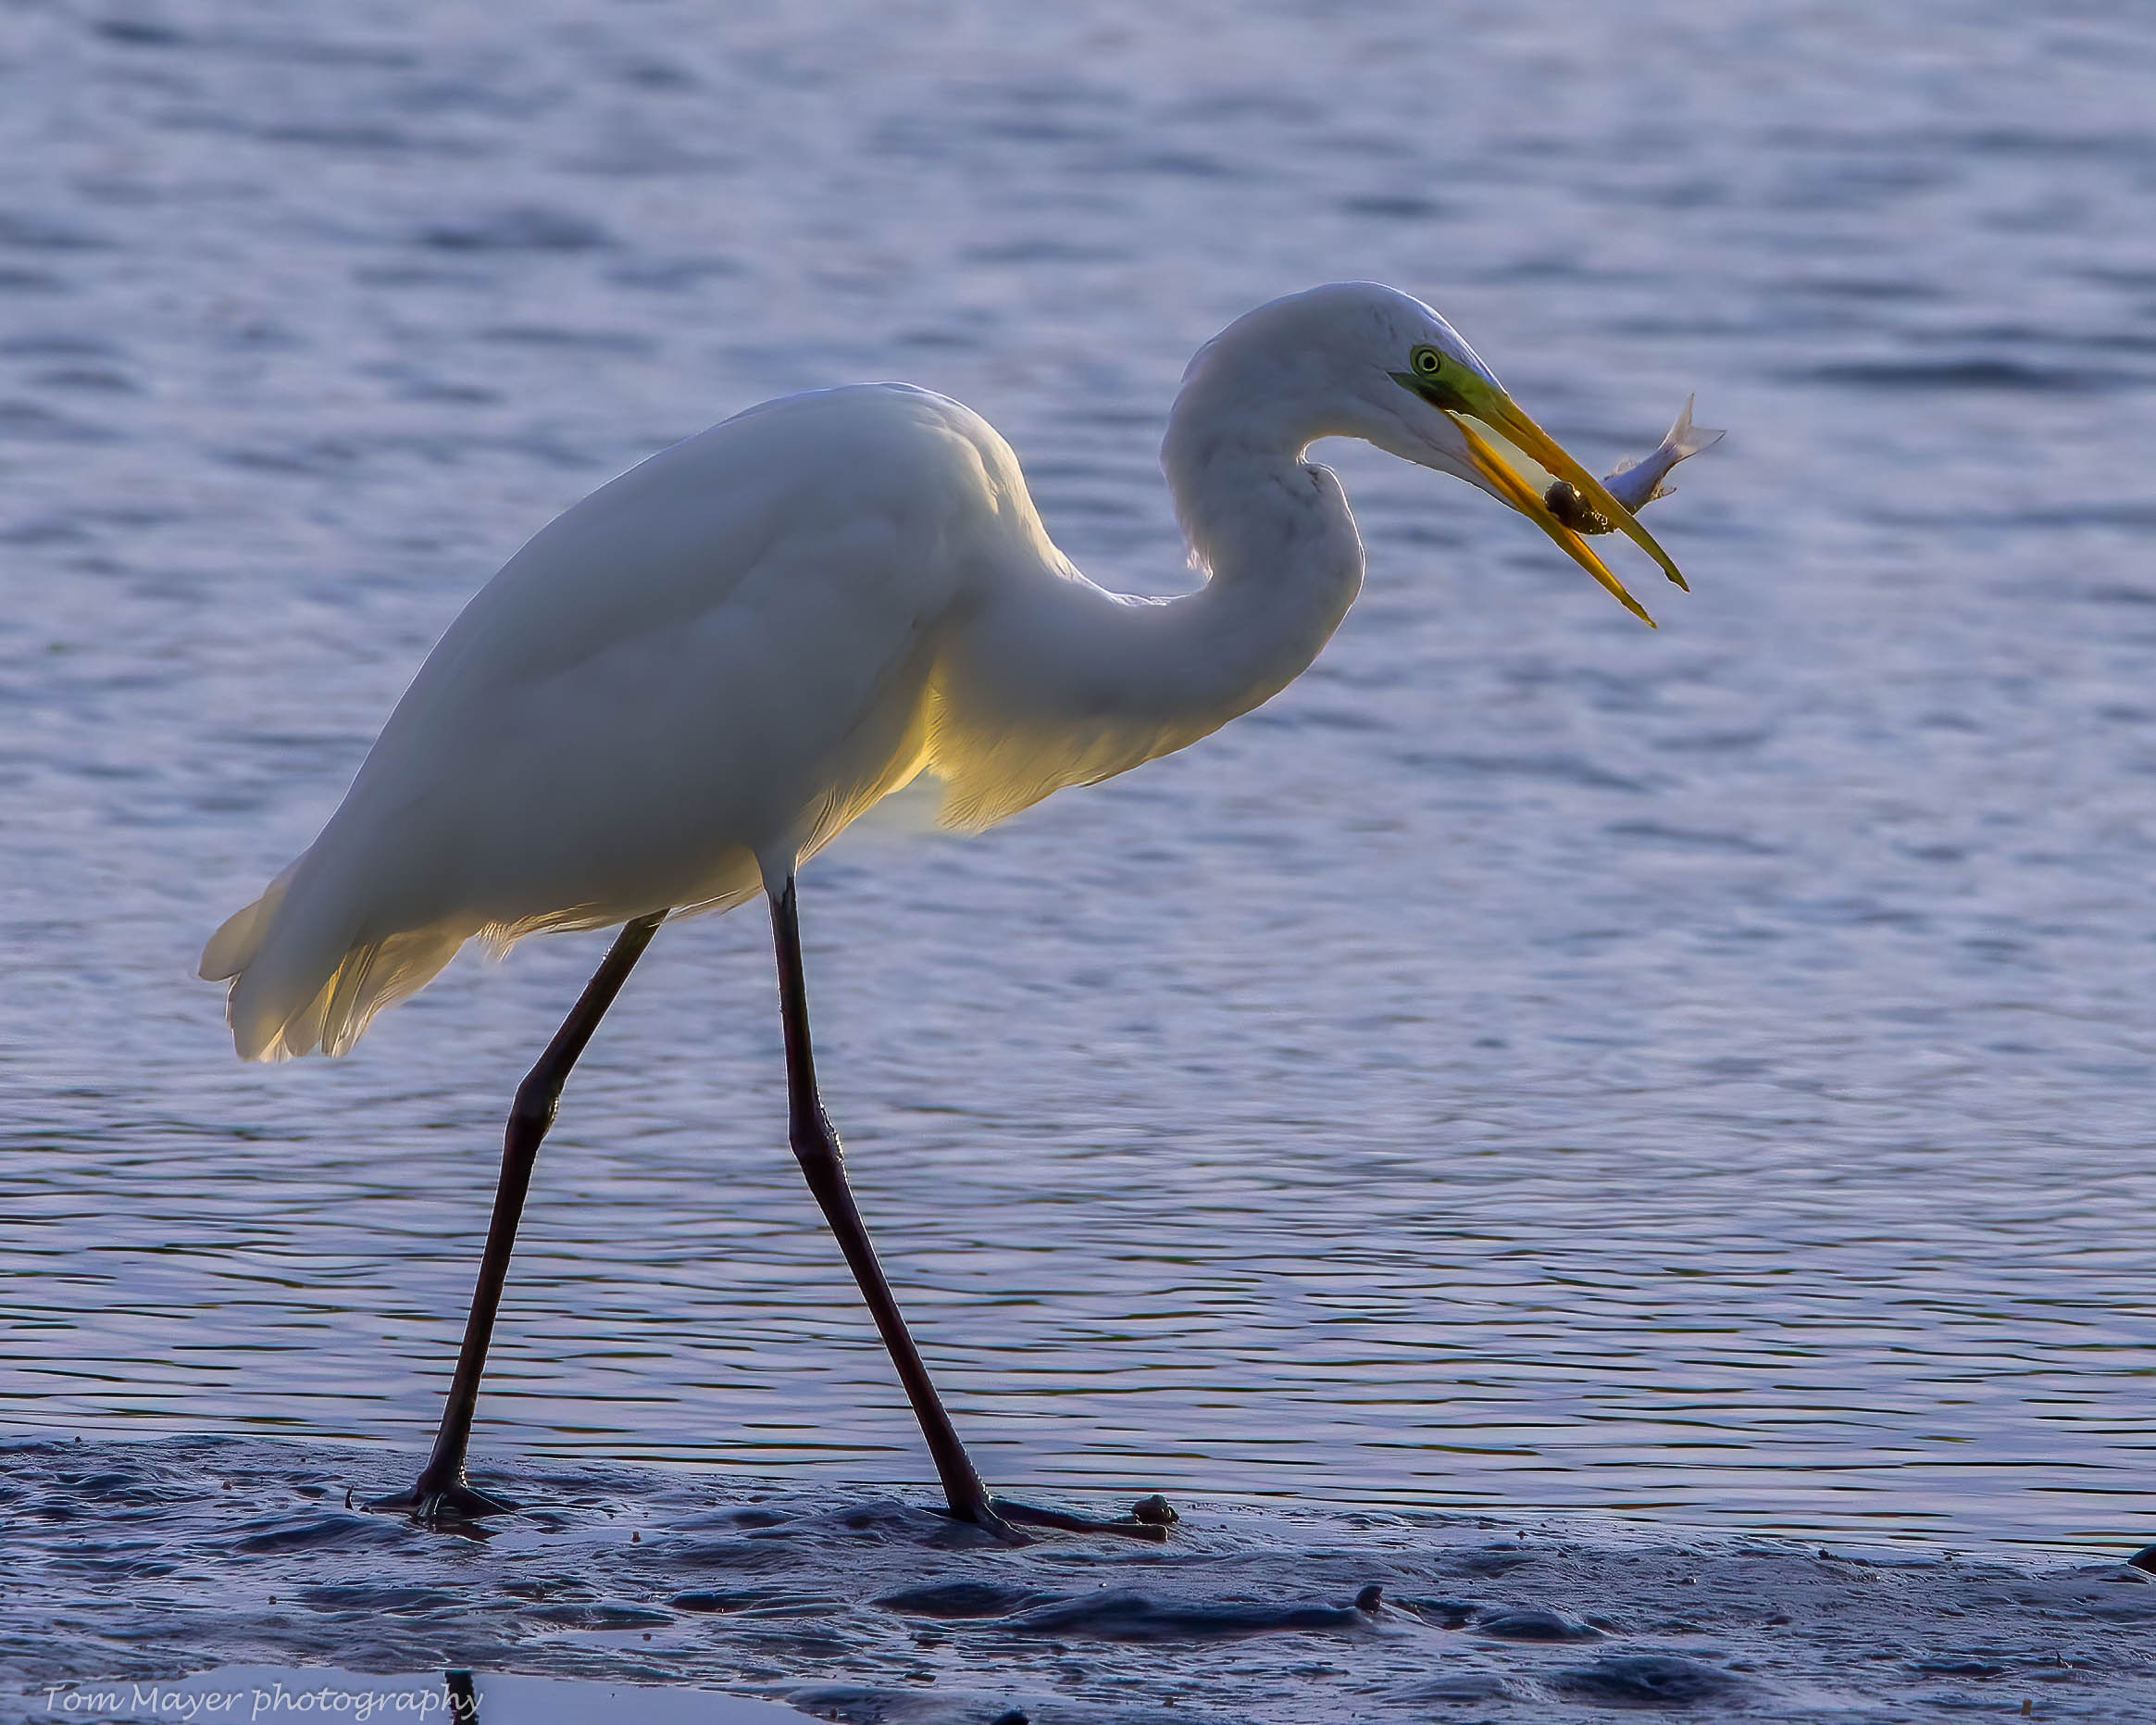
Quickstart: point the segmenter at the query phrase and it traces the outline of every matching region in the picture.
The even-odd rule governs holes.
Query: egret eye
[[[1436,378],[1441,369],[1441,358],[1437,349],[1427,345],[1416,348],[1411,355],[1411,364],[1417,375],[1427,378]]]

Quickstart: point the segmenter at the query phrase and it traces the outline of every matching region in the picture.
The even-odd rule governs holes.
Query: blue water
[[[804,913],[827,1090],[868,1218],[963,1431],[999,1484],[1379,1509],[1615,1513],[1673,1527],[2114,1549],[2149,1538],[2156,1170],[2150,1156],[2156,667],[2156,26],[2140,7],[1503,6],[1079,6],[283,5],[135,3],[0,8],[0,1138],[9,1272],[0,1291],[0,1421],[17,1437],[270,1436],[380,1444],[386,1486],[430,1435],[468,1294],[508,1094],[598,956],[586,938],[460,964],[339,1063],[241,1068],[193,961],[206,934],[313,837],[430,644],[497,564],[550,515],[655,447],[776,392],[897,376],[962,397],[1011,436],[1059,543],[1104,584],[1158,593],[1189,581],[1153,452],[1188,353],[1251,304],[1327,278],[1380,278],[1436,303],[1541,421],[1599,470],[1651,444],[1689,391],[1728,435],[1650,520],[1693,580],[1689,598],[1624,566],[1664,627],[1649,634],[1489,498],[1355,447],[1336,455],[1369,544],[1366,593],[1315,669],[1270,706],[1189,752],[967,841],[933,833],[927,797],[897,798],[804,877]],[[665,931],[580,1071],[538,1173],[481,1406],[476,1459],[622,1460],[914,1490],[930,1476],[904,1400],[790,1158],[764,919],[754,912]]]

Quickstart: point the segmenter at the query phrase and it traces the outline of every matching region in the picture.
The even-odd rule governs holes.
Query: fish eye
[[[1441,360],[1439,351],[1431,346],[1425,345],[1416,347],[1411,354],[1411,365],[1417,375],[1427,378],[1436,378],[1441,369]]]

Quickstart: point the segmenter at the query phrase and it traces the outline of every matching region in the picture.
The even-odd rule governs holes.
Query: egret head
[[[1309,442],[1327,435],[1355,436],[1404,459],[1462,478],[1526,516],[1642,621],[1652,622],[1579,532],[1554,515],[1542,500],[1552,479],[1566,481],[1589,507],[1639,545],[1679,587],[1686,585],[1675,563],[1602,485],[1512,400],[1496,377],[1440,316],[1416,299],[1377,283],[1331,283],[1260,306],[1228,328],[1193,359],[1185,385],[1213,395],[1230,384],[1243,412]]]

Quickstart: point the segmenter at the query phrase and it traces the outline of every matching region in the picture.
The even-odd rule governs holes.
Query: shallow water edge
[[[30,1441],[6,1446],[0,1505],[8,1556],[0,1680],[24,1693],[19,1718],[47,1717],[45,1685],[174,1675],[220,1666],[328,1666],[372,1672],[480,1671],[738,1690],[837,1721],[1144,1720],[1337,1720],[1505,1716],[1582,1719],[1637,1706],[1778,1720],[1906,1719],[1910,1708],[1972,1706],[2079,1719],[2144,1720],[2156,1711],[2156,1578],[2121,1560],[2041,1567],[1992,1553],[1832,1545],[1532,1518],[1256,1507],[1189,1497],[1165,1547],[1062,1534],[1007,1549],[935,1512],[927,1495],[633,1467],[519,1461],[483,1473],[527,1506],[473,1536],[426,1531],[359,1506],[406,1458],[378,1450],[250,1440],[178,1438],[144,1443]]]

